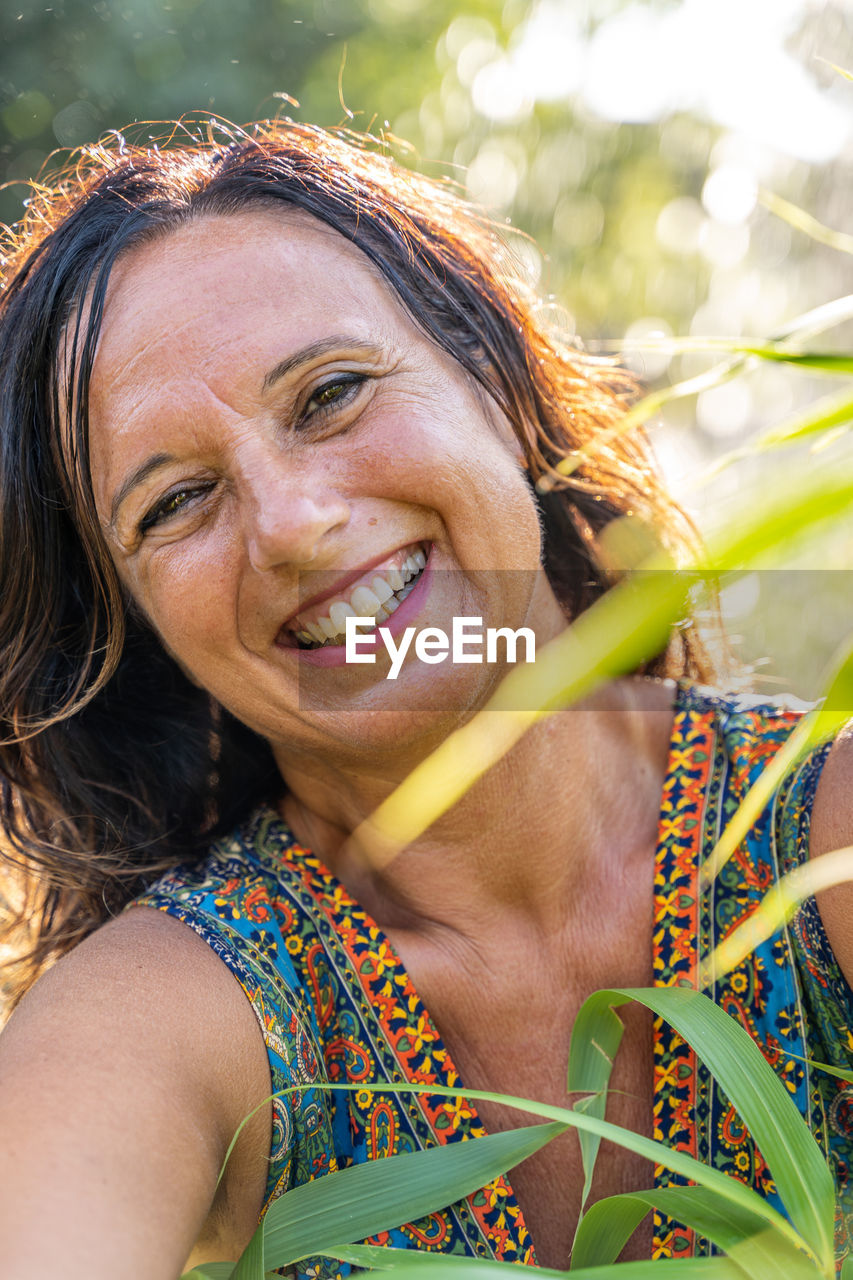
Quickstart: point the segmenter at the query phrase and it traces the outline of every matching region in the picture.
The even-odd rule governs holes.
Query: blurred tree
[[[455,180],[503,221],[520,268],[547,298],[556,324],[589,342],[675,333],[730,336],[770,334],[797,313],[853,288],[848,259],[792,230],[761,205],[760,187],[768,187],[843,230],[853,186],[849,109],[853,88],[828,63],[853,64],[853,20],[847,0],[714,0],[478,0],[55,0],[52,5],[21,0],[0,10],[0,182],[0,221],[19,218],[28,178],[109,130],[209,111],[240,124],[280,112],[323,125],[343,125],[401,139],[391,143],[402,162]],[[764,367],[748,377],[667,409],[657,437],[662,461],[675,481],[815,394],[815,381],[779,367]],[[650,382],[697,373],[709,360],[638,352],[624,354]],[[726,473],[704,503],[709,508],[745,475],[754,481],[763,462],[747,462],[739,473]]]
[[[0,162],[7,180],[30,178],[55,147],[74,147],[95,140],[103,131],[139,120],[167,120],[191,111],[211,111],[239,123],[276,113],[282,105],[277,92],[304,98],[303,118],[331,125],[346,119],[339,95],[339,75],[348,42],[367,32],[362,73],[373,87],[368,97],[371,112],[396,112],[411,100],[412,85],[427,88],[438,77],[432,50],[452,8],[447,2],[422,6],[404,22],[383,26],[360,0],[250,0],[59,0],[51,7],[22,0],[0,12]],[[6,190],[0,215],[11,221],[19,214],[21,192]]]
[[[406,162],[461,178],[471,195],[534,236],[539,248],[518,238],[514,244],[530,277],[570,308],[564,322],[585,335],[615,337],[646,319],[666,330],[688,331],[698,310],[706,329],[731,332],[766,330],[791,308],[790,287],[762,293],[760,307],[726,294],[724,272],[743,280],[750,243],[748,217],[759,232],[767,214],[754,210],[756,177],[779,181],[789,195],[813,200],[824,172],[821,164],[720,152],[730,133],[714,122],[713,81],[702,98],[693,91],[681,46],[714,32],[696,1],[520,0],[301,0],[58,0],[51,6],[21,0],[0,12],[0,176],[13,184],[0,193],[0,220],[18,218],[27,180],[56,148],[73,148],[135,121],[160,121],[207,109],[239,123],[283,110],[324,125],[352,122],[355,128],[394,132],[414,147]],[[814,54],[850,45],[843,6],[827,5],[815,18],[803,0],[786,0],[780,7],[795,17],[796,54],[815,68]],[[741,221],[732,223],[723,183],[717,182],[717,212],[701,205],[709,168],[735,172],[746,164],[763,171],[747,178]],[[727,44],[707,52],[718,79],[735,71]],[[801,246],[789,238],[769,252],[798,270]],[[796,281],[803,296],[818,282],[810,245],[808,267]],[[745,118],[756,109],[732,83],[733,111]],[[778,36],[767,19],[767,59],[779,57]],[[713,277],[719,305],[701,312]],[[300,108],[285,106],[281,94],[300,100]],[[745,29],[743,57],[751,56]]]
[[[328,125],[352,122],[356,128],[392,130],[416,148],[401,159],[466,179],[471,196],[527,229],[551,257],[546,271],[534,246],[515,243],[530,273],[547,291],[572,300],[572,317],[585,333],[617,333],[650,309],[678,327],[703,285],[701,268],[688,287],[649,265],[661,255],[654,237],[655,220],[663,204],[678,193],[700,191],[713,130],[693,120],[682,129],[683,145],[663,150],[657,126],[612,125],[578,110],[569,93],[572,78],[553,78],[544,101],[533,102],[500,80],[501,58],[523,34],[535,5],[468,0],[463,9],[453,0],[187,0],[59,0],[51,7],[22,0],[0,13],[0,171],[10,185],[0,195],[0,219],[11,222],[19,216],[28,180],[57,148],[73,148],[135,121],[166,121],[188,112],[208,110],[239,123],[282,110],[281,93],[300,100],[295,117]]]

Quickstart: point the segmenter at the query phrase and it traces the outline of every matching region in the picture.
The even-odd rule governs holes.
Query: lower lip
[[[431,574],[431,567],[429,559],[414,588],[388,619],[379,626],[387,629],[395,637],[411,623],[425,601]],[[301,662],[324,667],[347,665],[346,658],[346,645],[335,645],[314,649],[288,648],[288,652],[295,653]],[[373,633],[361,632],[359,638],[359,650],[363,655],[384,647],[377,626]]]

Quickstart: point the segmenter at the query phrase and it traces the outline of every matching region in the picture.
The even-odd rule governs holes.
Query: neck
[[[614,893],[654,845],[671,732],[673,685],[632,678],[613,683],[583,703],[535,723],[525,736],[422,836],[380,869],[367,865],[351,838],[353,831],[391,791],[395,783],[347,766],[309,773],[283,766],[287,794],[281,811],[298,840],[314,850],[383,927],[405,929],[450,928],[469,937],[481,936],[511,916],[548,933]]]

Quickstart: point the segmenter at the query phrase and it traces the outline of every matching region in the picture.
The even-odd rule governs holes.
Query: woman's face
[[[386,678],[391,662],[382,645],[373,664],[347,664],[340,644],[317,644],[338,627],[348,604],[363,612],[365,587],[377,598],[392,589],[390,628],[437,626],[451,635],[453,616],[481,616],[485,626],[533,627],[540,646],[566,624],[540,566],[540,527],[511,427],[460,366],[422,334],[368,260],[344,238],[305,215],[261,209],[199,220],[129,253],[113,270],[91,385],[90,446],[95,499],[109,547],[127,589],[184,671],[238,718],[271,741],[278,754],[343,754],[402,744],[483,704],[504,671],[493,664],[404,662],[395,681]]]

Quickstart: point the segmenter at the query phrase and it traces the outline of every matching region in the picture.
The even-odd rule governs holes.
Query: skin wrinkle
[[[335,335],[319,340],[283,359],[264,377],[263,388],[264,393],[272,388],[276,382],[285,377],[292,371],[298,371],[311,366],[315,362],[319,362],[322,356],[338,348],[348,348],[364,355],[375,355],[376,350],[370,343],[362,343],[345,335]]]
[[[371,875],[348,846],[350,830],[454,724],[481,705],[488,685],[469,685],[467,706],[447,720],[412,709],[408,695],[376,699],[368,670],[337,694],[325,675],[316,676],[304,706],[275,647],[276,621],[302,579],[388,548],[388,538],[432,542],[456,569],[460,594],[441,598],[441,608],[469,612],[490,600],[472,570],[517,555],[530,589],[498,603],[540,623],[543,635],[566,622],[538,570],[543,528],[509,423],[476,382],[404,311],[380,271],[344,237],[302,215],[248,209],[158,233],[119,262],[107,302],[121,301],[150,367],[133,357],[123,385],[111,310],[98,360],[112,349],[117,376],[95,369],[115,399],[101,405],[104,451],[134,452],[134,425],[125,426],[121,394],[131,394],[153,411],[139,434],[179,436],[211,465],[226,461],[223,509],[204,503],[183,536],[153,532],[122,560],[124,582],[176,660],[204,689],[214,684],[260,717],[268,700],[294,833],[326,860],[388,930],[467,1084],[565,1102],[565,1049],[577,1002],[595,986],[649,984],[653,852],[672,715],[671,685],[621,681],[581,708],[543,722],[384,876]],[[379,384],[368,409],[359,407],[346,432],[333,427],[288,443],[278,418],[254,398],[233,397],[262,337],[281,322],[294,350],[322,308],[326,334],[337,329],[357,274],[359,316],[386,347],[405,333],[398,375]],[[233,980],[195,934],[179,950],[161,919],[150,923],[166,976],[148,1038],[158,1052],[167,1040],[196,1047],[180,1002],[210,999],[216,1017],[234,997],[234,1019],[207,1055],[192,1056],[187,1105],[195,1105],[195,1080],[213,1081],[224,1097],[213,1139],[223,1140],[230,1108],[245,1112],[244,1062],[262,1094],[268,1091],[268,1064],[255,1019]],[[541,1262],[564,1265],[581,1176],[571,1138],[563,1139],[512,1174]],[[651,1113],[648,1016],[630,1013],[610,1118],[647,1132]],[[677,519],[648,467],[630,471],[629,458],[646,456],[641,447],[584,478],[614,503],[601,523],[652,493],[650,508],[664,525]],[[580,439],[613,422],[633,384],[582,369],[576,380]],[[217,1236],[233,1257],[246,1242],[263,1187],[269,1143],[257,1142],[251,1172],[232,1180],[234,1215]],[[650,1169],[604,1146],[595,1195],[649,1184]],[[543,415],[542,436],[528,422],[535,473],[573,446],[566,415],[559,425]],[[549,550],[605,588],[592,559],[581,556],[549,510]],[[573,400],[569,380],[540,381],[513,373],[519,399]],[[263,301],[271,267],[285,272],[276,312],[262,309],[237,333],[246,296]],[[518,331],[554,373],[556,357],[522,309]],[[279,259],[277,240],[290,237],[304,249],[303,262]],[[583,526],[599,531],[591,501],[573,526],[583,547]],[[264,269],[247,275],[242,251],[255,245]],[[134,917],[158,914],[137,909],[100,933],[109,940]],[[572,595],[552,558],[552,579],[579,608],[591,602]],[[507,1127],[511,1117],[483,1109],[487,1128]],[[158,279],[170,306],[148,314]],[[495,352],[488,313],[469,295]],[[185,1181],[199,1187],[198,1162],[189,1158]],[[505,336],[507,360],[525,362]],[[305,516],[318,515],[313,544]],[[695,663],[653,670],[698,671]],[[172,342],[174,362],[159,359]],[[293,505],[307,493],[314,508]]]
[[[443,372],[440,380],[436,383],[436,373],[434,368],[430,380],[434,390],[421,390],[427,351],[433,364],[439,357],[434,344],[426,344],[417,331],[405,319],[404,329],[411,337],[407,336],[406,341],[407,348],[411,348],[413,339],[415,343],[416,357],[409,357],[402,368],[397,360],[398,370],[395,376],[395,382],[402,378],[406,379],[406,395],[400,395],[400,389],[395,393],[392,387],[375,392],[377,399],[385,395],[382,410],[386,419],[392,418],[395,413],[405,414],[407,418],[413,413],[431,411],[437,395],[441,398],[443,385],[446,376]],[[293,608],[286,604],[276,611],[269,625],[269,630],[264,638],[244,635],[244,647],[251,651],[257,651],[275,635],[283,619],[292,613]],[[445,472],[448,484],[460,489],[470,483],[469,469],[461,457],[455,457],[445,464]],[[345,492],[348,482],[345,476],[350,473],[357,477],[360,473],[360,467],[369,453],[356,440],[350,445],[345,445],[352,450],[347,456],[351,459],[352,467],[346,468],[342,483]],[[424,533],[423,527],[409,529],[404,524],[398,537],[390,538],[386,535],[379,547],[387,549],[391,545],[420,539]],[[505,507],[505,477],[493,479],[489,477],[482,481],[483,492],[491,491],[494,495],[490,500]],[[153,577],[150,584],[142,583],[142,599],[149,616],[154,617],[155,613],[145,598],[153,583]],[[138,290],[133,290],[129,296],[129,300],[124,309],[137,311],[139,306]],[[396,451],[389,452],[387,469],[390,483],[396,468]],[[151,566],[169,549],[165,547],[150,554],[146,551],[141,553],[146,557]],[[117,322],[122,317],[122,308],[116,313],[114,303],[109,303],[111,325],[114,331]],[[96,376],[93,387],[93,420],[97,418],[98,377],[96,368]],[[333,310],[338,311],[339,290],[332,288]],[[126,578],[129,572],[140,576],[135,565],[129,569],[126,564],[121,566]],[[344,244],[344,249],[361,264],[361,255]],[[105,350],[109,349],[109,335],[105,332],[107,347],[102,346],[98,361],[103,362]],[[536,521],[536,558],[538,562],[539,529],[537,516]],[[523,492],[523,500],[532,512],[526,486]],[[171,651],[176,652],[177,646],[166,637],[166,641]],[[309,461],[298,460],[298,468],[309,467]],[[214,344],[213,349],[219,359],[222,353]],[[184,411],[188,414],[192,412],[193,406],[185,406]],[[245,408],[242,400],[234,406],[239,409]],[[220,389],[215,383],[212,389],[218,396]],[[154,573],[154,568],[145,570],[149,577]],[[407,514],[407,523],[412,520],[412,511]],[[321,451],[325,442],[322,438],[318,447]],[[400,325],[400,317],[395,316],[395,324]],[[371,328],[377,328],[371,316]],[[229,404],[234,404],[233,398],[226,398]],[[514,446],[513,453],[517,455],[518,446]],[[123,380],[126,386],[130,379],[124,378]],[[307,473],[303,488],[307,487]],[[328,237],[320,237],[321,240],[328,241]],[[440,358],[447,364],[447,357]],[[115,384],[116,379],[111,379],[111,385]],[[373,547],[378,546],[374,538]],[[359,558],[363,557],[359,547]],[[369,410],[364,415],[369,418]],[[353,546],[357,540],[352,538]],[[454,377],[459,378],[458,374],[454,373]],[[341,437],[345,444],[347,439]],[[341,490],[341,483],[337,489]],[[329,456],[326,452],[323,457]]]
[[[322,579],[414,542],[429,545],[437,567],[420,620],[448,625],[451,616],[481,614],[486,625],[533,625],[540,645],[561,632],[567,622],[541,566],[542,527],[511,425],[465,372],[418,329],[353,247],[302,225],[275,239],[283,224],[272,215],[255,213],[193,224],[130,254],[113,283],[92,382],[91,441],[97,508],[107,512],[118,484],[153,451],[170,452],[178,461],[134,491],[121,510],[120,530],[149,510],[156,496],[208,474],[217,479],[215,493],[152,529],[129,550],[112,541],[121,578],[183,670],[232,713],[271,741],[287,796],[283,809],[298,838],[315,849],[391,936],[463,1075],[473,1085],[566,1101],[561,1049],[592,974],[640,986],[650,980],[651,866],[672,712],[672,687],[621,682],[577,710],[543,721],[385,874],[372,874],[348,838],[357,824],[452,728],[482,705],[502,674],[488,665],[404,670],[396,686],[378,668],[294,669],[299,657],[275,643],[281,625]],[[379,342],[385,374],[288,441],[280,423],[293,401],[289,379],[259,395],[265,374],[293,350],[343,331]],[[515,1180],[541,1258],[565,1261],[572,1224],[553,1188],[579,1185],[576,1146],[566,1143],[528,1163]],[[613,1081],[629,1101],[616,1104],[621,1119],[642,1130],[650,1114],[647,1026],[639,1016],[626,1031],[627,1063]],[[648,1182],[646,1164],[602,1158],[603,1189]],[[294,380],[302,394],[359,365],[334,354]],[[535,1006],[517,976],[534,949],[547,979]],[[484,982],[474,1004],[456,975],[464,964]],[[417,710],[419,690],[447,694],[447,709]],[[541,1054],[528,1054],[529,1016],[541,1013]],[[508,1118],[487,1107],[483,1121],[493,1130],[508,1126]],[[174,330],[169,319],[180,304],[187,320]],[[621,945],[626,918],[636,926],[627,946]],[[603,805],[610,815],[606,831],[596,818]],[[442,900],[431,890],[440,867]]]

